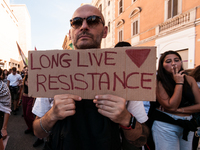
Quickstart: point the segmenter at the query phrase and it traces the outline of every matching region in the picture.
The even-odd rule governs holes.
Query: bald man
[[[45,145],[45,149],[53,149],[57,150],[61,149],[72,150],[121,150],[120,128],[121,128],[126,139],[132,144],[139,147],[145,144],[147,137],[147,131],[141,124],[137,122],[133,115],[126,109],[126,99],[113,95],[96,95],[93,100],[86,100],[77,95],[65,94],[54,96],[53,105],[48,112],[44,112],[42,115],[36,117],[33,126],[35,135],[38,137],[43,138],[49,135],[48,141]],[[107,28],[102,14],[96,7],[89,5],[83,5],[75,11],[70,22],[71,24],[71,28],[69,32],[69,36],[75,49],[83,49],[100,48],[101,42],[107,35]],[[46,105],[40,105],[41,110],[45,110]]]

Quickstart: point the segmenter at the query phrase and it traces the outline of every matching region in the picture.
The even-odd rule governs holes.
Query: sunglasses
[[[76,17],[70,20],[70,23],[72,27],[76,29],[81,27],[84,20],[86,20],[87,23],[90,28],[94,27],[100,23],[102,23],[104,27],[104,23],[101,17],[94,15],[92,16],[90,16],[86,18]]]

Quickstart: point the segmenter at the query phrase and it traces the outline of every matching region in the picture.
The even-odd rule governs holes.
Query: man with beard
[[[75,150],[121,150],[121,143],[120,134],[122,133],[130,143],[138,147],[143,146],[146,142],[148,130],[142,126],[126,108],[126,99],[113,95],[96,95],[93,100],[86,100],[77,95],[65,94],[60,95],[55,95],[52,108],[42,102],[37,105],[37,99],[34,107],[39,106],[41,109],[37,111],[38,113],[43,112],[43,114],[37,115],[33,125],[35,136],[42,138],[48,136],[48,140],[45,145],[45,149],[53,149],[60,150],[58,149]],[[89,5],[83,5],[75,11],[71,20],[70,19],[71,27],[69,35],[75,49],[89,49],[100,48],[102,38],[107,37],[107,28],[102,14],[96,7]],[[47,106],[50,110],[48,112],[42,110],[48,110]]]

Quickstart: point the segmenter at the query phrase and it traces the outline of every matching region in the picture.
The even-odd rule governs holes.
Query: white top
[[[145,110],[144,106],[143,101],[129,101],[127,109],[136,119],[139,123],[143,123],[147,121],[148,119],[148,117],[145,111]]]
[[[7,80],[11,81],[10,82],[10,85],[8,86],[18,86],[19,85],[19,81],[23,79],[22,78],[21,75],[17,74],[17,72],[14,76],[12,73],[8,75]]]
[[[136,119],[139,123],[143,123],[147,121],[148,119],[148,117],[145,111],[144,106],[142,101],[129,101],[129,103],[127,109]],[[45,113],[49,111],[53,105],[53,99],[51,98],[37,98],[33,107],[32,111],[36,116],[41,117],[45,115]]]
[[[41,118],[41,117],[45,115],[45,113],[49,111],[53,105],[53,98],[36,98],[32,111],[32,113]]]

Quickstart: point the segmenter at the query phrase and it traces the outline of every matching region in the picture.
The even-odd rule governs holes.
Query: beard
[[[78,34],[76,40],[75,38],[73,45],[74,43],[74,46],[78,49],[87,49],[100,48],[101,42],[103,35],[103,31],[98,35],[96,37],[96,39],[95,39],[93,34],[86,32],[88,31],[83,31],[82,33]],[[91,39],[91,41],[90,42],[86,40],[84,43],[84,40],[79,43],[78,42],[79,38],[83,35],[86,35],[90,37]]]

